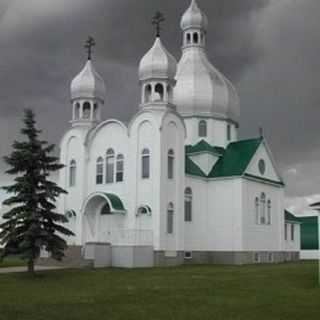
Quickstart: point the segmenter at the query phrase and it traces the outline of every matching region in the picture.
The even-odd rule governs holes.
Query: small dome
[[[192,0],[190,5],[189,7],[183,15],[181,21],[181,26],[182,30],[186,30],[190,28],[198,28],[206,30],[208,26],[208,21],[207,17],[200,9],[197,4],[196,0]]]
[[[238,123],[240,115],[239,99],[236,91],[231,82],[212,65],[208,59],[206,53],[202,50],[195,50],[191,49],[186,51],[179,63],[176,79],[176,85],[174,89],[174,102],[177,106],[179,113],[184,116],[211,116],[223,119],[229,119]]]
[[[163,45],[159,37],[157,37],[153,46],[145,55],[142,59],[139,66],[139,79],[142,81],[148,79],[156,78],[165,79],[174,79],[175,75],[176,75],[177,63],[176,59],[171,55]]]
[[[88,60],[85,65],[82,71],[75,77],[71,83],[71,99],[73,100],[79,98],[97,98],[103,101],[105,100],[106,93],[106,89],[104,81],[100,75],[96,72],[91,61],[92,60]]]

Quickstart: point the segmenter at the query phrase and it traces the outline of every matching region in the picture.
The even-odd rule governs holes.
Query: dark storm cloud
[[[179,25],[181,15],[189,4],[189,0],[174,1],[170,0],[115,0],[111,1],[99,0],[32,0],[10,1],[0,0],[0,132],[1,136],[0,155],[7,153],[11,142],[20,125],[21,112],[24,107],[32,106],[38,114],[39,124],[44,130],[45,137],[57,143],[62,133],[68,126],[71,112],[69,104],[69,83],[85,62],[83,43],[88,34],[96,37],[95,65],[106,81],[108,95],[104,116],[111,116],[126,120],[134,113],[139,102],[139,92],[137,69],[140,59],[153,43],[153,31],[149,21],[156,10],[162,10],[166,17],[162,38],[166,46],[179,59],[180,53],[181,35]],[[317,167],[315,159],[320,157],[320,146],[317,142],[320,94],[317,78],[320,70],[318,59],[320,48],[319,34],[320,26],[320,2],[316,0],[301,1],[251,0],[198,0],[199,4],[209,17],[208,50],[212,62],[234,82],[238,88],[242,103],[241,136],[256,135],[258,125],[263,126],[271,146],[289,184],[288,192],[291,196],[317,192],[317,183],[312,177]]]

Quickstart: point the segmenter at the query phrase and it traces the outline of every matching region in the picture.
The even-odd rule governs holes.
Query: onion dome
[[[152,47],[145,55],[142,59],[139,66],[139,78],[141,82],[148,79],[174,79],[176,74],[177,66],[177,62],[175,58],[171,55],[161,42],[160,37],[157,37]]]
[[[174,102],[177,106],[179,111],[182,116],[209,116],[224,119],[232,120],[238,123],[240,115],[239,99],[236,91],[231,82],[214,67],[210,62],[207,57],[205,50],[201,50],[196,48],[192,48],[188,50],[185,50],[179,63],[176,78],[176,85],[174,89]]]
[[[105,100],[106,93],[106,89],[104,81],[100,75],[95,70],[91,60],[88,60],[85,65],[81,72],[74,78],[71,84],[71,100],[82,98],[95,98],[99,99],[103,101]]]
[[[192,0],[190,5],[189,7],[183,15],[181,21],[181,26],[182,30],[186,30],[190,28],[194,28],[206,30],[208,26],[208,21],[207,17],[200,9],[197,4],[196,0]]]

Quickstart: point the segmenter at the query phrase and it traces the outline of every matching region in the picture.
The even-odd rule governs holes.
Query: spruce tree
[[[36,128],[36,123],[34,114],[32,110],[26,109],[24,116],[24,126],[21,131],[22,135],[27,139],[21,142],[15,141],[13,144],[13,151],[9,156],[3,157],[9,168],[5,173],[15,176],[13,184],[2,188],[8,193],[9,198],[2,203],[12,208],[3,215],[5,222],[0,225],[0,242],[5,246],[2,255],[3,258],[9,255],[15,254],[19,255],[28,262],[28,271],[34,275],[34,265],[36,260],[40,255],[40,250],[43,248],[50,252],[52,257],[57,260],[61,260],[64,255],[64,251],[67,246],[66,242],[61,236],[68,236],[75,235],[61,224],[68,222],[67,218],[62,214],[57,213],[55,203],[57,197],[67,192],[51,181],[49,177],[50,173],[55,172],[64,167],[58,162],[58,158],[51,155],[55,146],[39,139],[39,134],[42,132]]]

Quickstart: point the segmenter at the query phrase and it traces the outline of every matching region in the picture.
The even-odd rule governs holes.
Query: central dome
[[[196,116],[213,117],[221,119],[230,120],[238,123],[240,115],[239,99],[236,91],[231,82],[212,65],[208,59],[205,47],[206,39],[206,30],[208,23],[207,18],[198,6],[195,0],[192,0],[191,4],[183,16],[181,22],[181,27],[184,33],[183,37],[184,41],[182,57],[178,65],[176,77],[176,85],[174,89],[174,103],[177,107],[177,109],[182,116]]]
[[[176,86],[174,90],[174,102],[177,106],[180,113],[184,116],[211,116],[224,119],[229,119],[238,122],[240,114],[239,105],[239,99],[236,90],[228,79],[219,72],[216,68],[212,66],[203,50],[190,48],[184,53],[178,67],[176,79]]]

